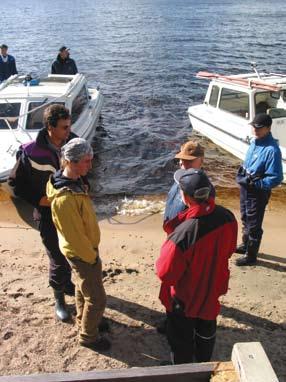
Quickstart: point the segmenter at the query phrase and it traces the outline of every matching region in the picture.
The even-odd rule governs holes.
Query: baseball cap
[[[180,152],[175,155],[175,158],[185,160],[193,160],[199,157],[203,157],[204,155],[204,149],[198,142],[192,141],[190,140],[182,145],[181,148]]]
[[[69,50],[67,51],[71,50],[65,46],[62,46],[59,50],[59,52],[64,52],[62,51]]]
[[[269,114],[261,113],[255,116],[252,122],[249,124],[258,129],[261,128],[266,127],[270,127],[272,124],[272,119]]]
[[[204,201],[208,199],[210,194],[211,188],[211,184],[207,176],[202,169],[196,169],[190,168],[192,169],[181,169],[176,171],[174,175],[174,179],[184,193],[198,201]]]

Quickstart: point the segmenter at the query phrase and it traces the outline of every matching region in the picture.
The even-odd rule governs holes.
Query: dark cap
[[[0,48],[3,49],[1,48],[5,49],[8,49],[8,46],[5,44],[1,44]]]
[[[263,113],[256,115],[253,120],[250,124],[251,125],[255,128],[260,129],[258,128],[269,127],[272,125],[272,119],[270,116],[270,115]]]
[[[197,201],[204,201],[208,199],[210,194],[211,188],[211,184],[207,176],[202,169],[196,169],[190,168],[192,169],[181,169],[176,171],[174,175],[174,179],[184,193],[193,198]]]
[[[175,155],[175,158],[185,160],[193,160],[200,157],[204,157],[204,149],[198,142],[192,141],[188,141],[181,146],[181,151]]]
[[[62,46],[59,50],[59,52],[64,52],[62,51],[69,50],[67,51],[71,50],[65,46]]]

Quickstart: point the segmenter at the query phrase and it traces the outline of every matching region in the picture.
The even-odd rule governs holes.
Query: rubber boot
[[[236,260],[236,265],[239,266],[248,266],[255,265],[257,261],[257,256],[260,244],[261,243],[253,240],[249,240],[246,253],[245,254],[245,255]]]
[[[70,281],[67,283],[66,283],[63,289],[64,294],[68,295],[69,296],[75,296],[75,285]]]
[[[62,290],[58,290],[54,289],[55,305],[55,310],[56,316],[60,321],[65,322],[69,321],[71,317],[69,312],[67,309],[65,302],[64,292]]]
[[[244,234],[242,236],[242,242],[241,244],[237,246],[235,253],[240,254],[245,254],[247,251],[247,247],[249,238],[248,235]]]

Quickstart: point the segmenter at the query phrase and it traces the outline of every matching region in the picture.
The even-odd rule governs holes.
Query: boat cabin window
[[[219,87],[215,85],[213,86],[212,87],[212,88],[209,100],[209,105],[213,106],[214,107],[218,106],[217,105],[218,98],[219,94]]]
[[[82,112],[89,101],[89,95],[85,85],[84,85],[77,96],[75,98],[72,103],[72,105],[71,120],[72,124],[76,122]]]
[[[241,117],[248,119],[249,117],[249,94],[244,92],[239,91],[226,88],[222,88],[219,106],[219,108],[226,111]]]
[[[62,102],[55,102],[48,104],[45,105],[46,101],[38,102],[40,101],[36,102],[30,102],[29,105],[28,109],[29,115],[28,113],[27,120],[26,129],[31,130],[38,130],[44,127],[43,120],[43,114],[45,109],[52,104],[60,104],[64,105],[64,103]]]
[[[10,103],[6,102],[8,103],[0,103],[0,129],[11,129],[9,128],[16,129],[18,126],[18,119],[20,111],[21,105],[21,103]],[[5,120],[6,118],[7,122]]]

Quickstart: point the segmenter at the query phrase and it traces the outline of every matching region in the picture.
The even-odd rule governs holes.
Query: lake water
[[[172,181],[174,168],[173,158],[180,146],[192,133],[186,111],[189,105],[202,102],[208,84],[193,77],[198,70],[205,70],[226,73],[250,72],[250,61],[256,61],[260,70],[265,70],[285,72],[285,61],[286,44],[285,40],[286,10],[284,1],[246,0],[197,1],[191,0],[33,0],[1,0],[1,42],[9,45],[9,52],[15,56],[19,73],[39,74],[48,72],[60,46],[65,45],[71,48],[71,57],[75,59],[79,70],[87,75],[90,85],[95,86],[99,84],[105,97],[105,104],[102,113],[101,129],[94,143],[96,153],[93,174],[93,184],[95,193],[101,200],[107,196],[118,198],[124,195],[151,195],[164,194]],[[215,146],[206,139],[202,139],[206,149],[206,168],[215,184],[230,187],[234,186],[234,173],[240,161]]]

